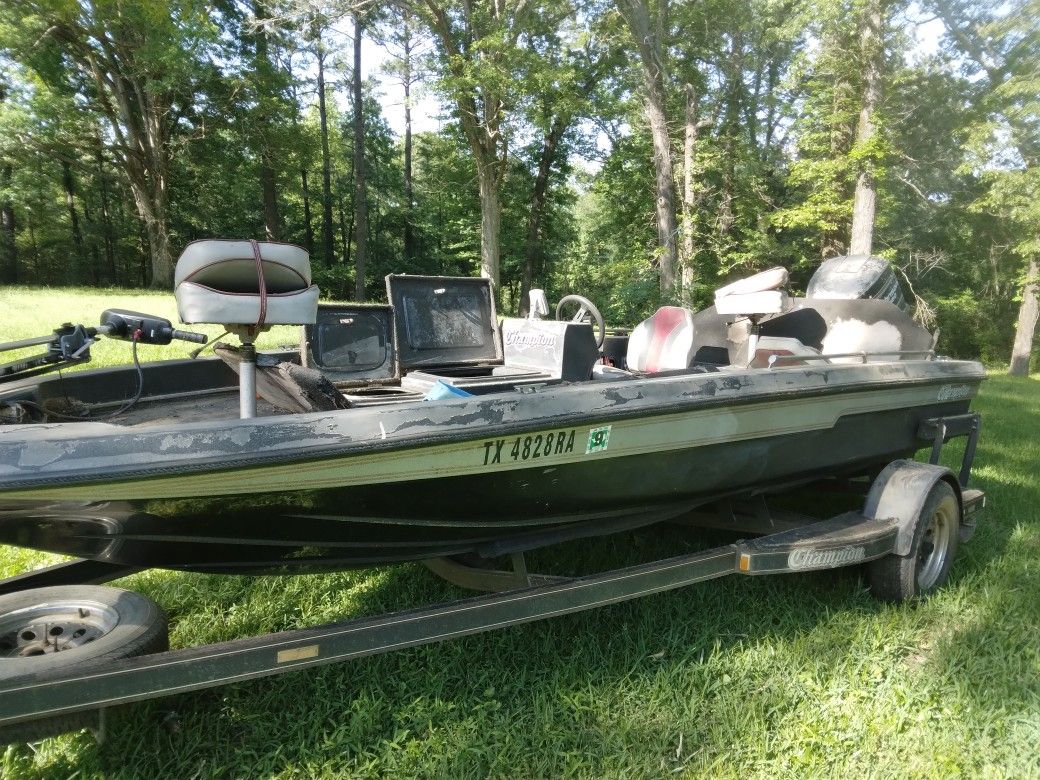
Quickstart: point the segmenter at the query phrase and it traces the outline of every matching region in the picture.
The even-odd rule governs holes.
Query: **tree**
[[[365,111],[362,88],[361,64],[362,39],[364,32],[364,22],[360,12],[354,11],[353,67],[352,80],[353,114],[353,178],[355,245],[355,301],[365,301],[365,278],[367,254],[368,220],[368,205],[366,185],[365,122]]]
[[[857,179],[854,195],[851,234],[849,248],[850,254],[870,255],[872,251],[876,202],[876,184],[871,155],[865,152],[873,141],[875,135],[876,114],[881,104],[884,25],[884,0],[868,0],[861,24],[861,57],[863,72],[863,87],[856,141],[862,163]]]
[[[423,41],[415,15],[406,4],[396,9],[399,15],[390,19],[390,27],[385,43],[391,58],[388,70],[399,78],[404,94],[403,179],[405,200],[404,230],[403,234],[405,262],[412,263],[417,259],[417,239],[415,217],[413,162],[412,100],[413,90],[419,79],[421,70],[418,66],[418,59],[423,54]]]
[[[326,267],[331,267],[335,261],[332,194],[331,187],[331,162],[329,142],[328,117],[326,102],[326,92],[325,69],[327,53],[323,40],[323,31],[324,19],[316,18],[312,24],[314,51],[317,64],[317,89],[321,147],[322,173],[322,233],[323,261]],[[306,189],[306,179],[303,185]]]
[[[476,167],[481,207],[481,275],[491,279],[497,290],[501,280],[500,237],[502,209],[501,187],[507,170],[508,146],[507,112],[522,96],[529,54],[517,45],[521,35],[531,38],[552,29],[556,17],[537,4],[537,0],[498,0],[477,4],[455,0],[407,0],[407,6],[428,26],[437,45],[440,89],[452,100]],[[567,9],[554,9],[558,15]]]
[[[1040,303],[1037,299],[1040,250],[1040,235],[1036,227],[1040,222],[1040,76],[1040,28],[1036,23],[1040,9],[1040,0],[1020,0],[1007,6],[975,6],[951,0],[934,0],[934,9],[943,22],[953,45],[968,60],[976,78],[984,111],[982,119],[974,129],[975,164],[985,169],[984,179],[989,191],[977,202],[980,208],[995,211],[1020,228],[1015,248],[1026,266],[1021,282],[1021,297],[1009,373],[1020,376],[1028,373]],[[1003,133],[1010,140],[1014,155],[1007,155],[999,139]]]
[[[64,0],[41,0],[6,4],[0,8],[0,45],[13,51],[45,81],[58,89],[75,90],[92,110],[106,117],[114,137],[112,149],[127,177],[146,233],[151,263],[151,285],[166,288],[172,283],[173,267],[169,227],[169,181],[174,131],[191,111],[201,56],[214,35],[204,7],[193,0],[148,1],[130,4],[109,0],[88,4]]]
[[[0,160],[0,272],[7,283],[16,283],[18,279],[18,264],[16,234],[16,224],[11,189],[13,177],[13,164],[7,155],[1,155]],[[8,89],[5,78],[0,74],[0,109],[5,107]]]
[[[675,189],[666,95],[667,59],[669,40],[669,0],[658,0],[658,7],[652,10],[647,0],[618,0],[618,9],[625,21],[642,66],[645,108],[653,142],[653,160],[655,173],[659,276],[662,296],[670,296],[675,285],[675,271],[677,264]]]
[[[554,172],[564,166],[570,154],[576,150],[573,138],[577,122],[595,114],[601,85],[609,68],[619,66],[617,54],[604,45],[597,34],[583,30],[587,25],[568,26],[544,42],[536,75],[539,87],[528,111],[528,122],[541,138],[534,148],[535,172],[528,203],[520,289],[518,294],[520,313],[527,313],[530,292],[536,273],[545,271],[545,230],[547,214],[551,199],[549,190]]]
[[[270,54],[270,21],[268,12],[263,0],[253,0],[252,10],[253,14],[250,31],[253,44],[252,67],[248,84],[255,93],[253,99],[255,106],[252,118],[252,144],[256,149],[259,160],[258,174],[264,220],[265,237],[273,242],[279,240],[282,232],[278,201],[276,159],[278,130],[277,126],[287,112],[284,97],[284,74],[275,66]]]

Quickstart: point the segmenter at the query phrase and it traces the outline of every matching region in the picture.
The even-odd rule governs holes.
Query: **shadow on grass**
[[[876,609],[853,574],[791,578],[726,579],[607,608],[472,637],[124,708],[114,715],[108,741],[99,748],[85,734],[46,764],[46,772],[58,776],[89,768],[104,774],[175,775],[297,772],[308,764],[361,772],[374,759],[381,773],[418,766],[421,774],[513,774],[539,745],[552,746],[532,775],[565,773],[578,767],[610,769],[610,762],[635,745],[667,762],[674,751],[675,730],[655,716],[653,702],[664,695],[696,725],[685,738],[707,756],[724,753],[740,735],[712,712],[749,706],[765,720],[789,694],[785,691],[748,690],[736,669],[724,672],[733,648],[775,643],[810,634],[819,623],[847,613],[866,614]],[[365,614],[374,614],[467,595],[414,565],[377,571],[276,579],[147,573],[126,584],[156,599],[171,611],[175,644],[196,644]],[[666,527],[570,545],[533,555],[532,568],[577,573],[629,564],[730,541],[733,536]],[[809,651],[821,659],[821,675],[842,662],[850,648],[840,637],[820,638]],[[646,717],[616,716],[632,696],[647,698]],[[168,732],[169,712],[180,712],[180,732]]]

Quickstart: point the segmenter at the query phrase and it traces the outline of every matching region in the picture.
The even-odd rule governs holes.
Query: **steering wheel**
[[[578,309],[569,321],[576,323],[588,323],[590,314],[595,324],[597,332],[596,344],[597,348],[602,347],[605,337],[605,322],[602,315],[594,304],[588,299],[580,295],[572,294],[563,297],[559,302],[556,309],[556,320],[563,320],[562,313],[566,304],[574,303],[578,304]]]

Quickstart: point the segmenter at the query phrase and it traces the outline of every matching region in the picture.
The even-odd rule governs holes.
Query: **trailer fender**
[[[889,464],[875,479],[867,496],[863,512],[865,516],[874,519],[894,519],[899,523],[894,553],[901,556],[908,555],[912,546],[916,520],[932,488],[938,481],[943,480],[949,483],[957,495],[958,505],[962,503],[961,487],[955,475],[946,467],[907,460],[898,460]]]

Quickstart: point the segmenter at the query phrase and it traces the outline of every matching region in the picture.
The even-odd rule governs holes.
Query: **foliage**
[[[495,236],[502,310],[516,312],[528,282],[556,296],[579,291],[600,302],[614,325],[630,325],[673,297],[695,306],[709,305],[713,290],[732,278],[778,264],[790,268],[795,290],[804,286],[821,257],[841,251],[847,241],[856,171],[868,161],[877,181],[876,251],[901,269],[913,291],[938,312],[945,350],[1003,362],[1030,258],[1040,250],[1036,153],[1039,145],[1037,0],[988,7],[968,0],[930,0],[923,5],[946,25],[940,50],[922,56],[910,32],[917,6],[890,5],[884,36],[884,89],[870,144],[854,143],[863,79],[860,36],[865,0],[772,0],[651,3],[663,44],[665,100],[678,192],[689,178],[691,203],[681,203],[682,253],[690,251],[688,289],[664,296],[654,289],[661,249],[655,227],[653,150],[644,108],[641,68],[615,4],[601,0],[541,0],[500,6],[412,0],[385,9],[369,23],[374,36],[394,39],[405,8],[419,44],[409,62],[411,85],[451,97],[447,123],[412,139],[413,195],[407,203],[403,140],[390,131],[380,103],[398,100],[364,84],[365,163],[368,211],[366,292],[377,297],[388,272],[474,274],[489,262],[479,181],[494,186],[501,218]],[[353,295],[356,246],[352,108],[340,96],[352,76],[348,40],[333,30],[350,6],[221,0],[207,14],[192,0],[168,4],[36,0],[2,7],[0,26],[0,280],[12,283],[145,286],[155,278],[156,206],[173,254],[195,237],[273,235],[311,249],[317,280],[329,297]],[[112,111],[84,56],[107,39],[121,50],[106,61],[151,97],[165,123],[140,176],[128,133],[136,112]],[[314,81],[316,19],[324,24],[333,225],[332,256],[322,248],[321,135]],[[692,94],[695,144],[685,161],[687,95]],[[161,179],[166,203],[146,192]]]

